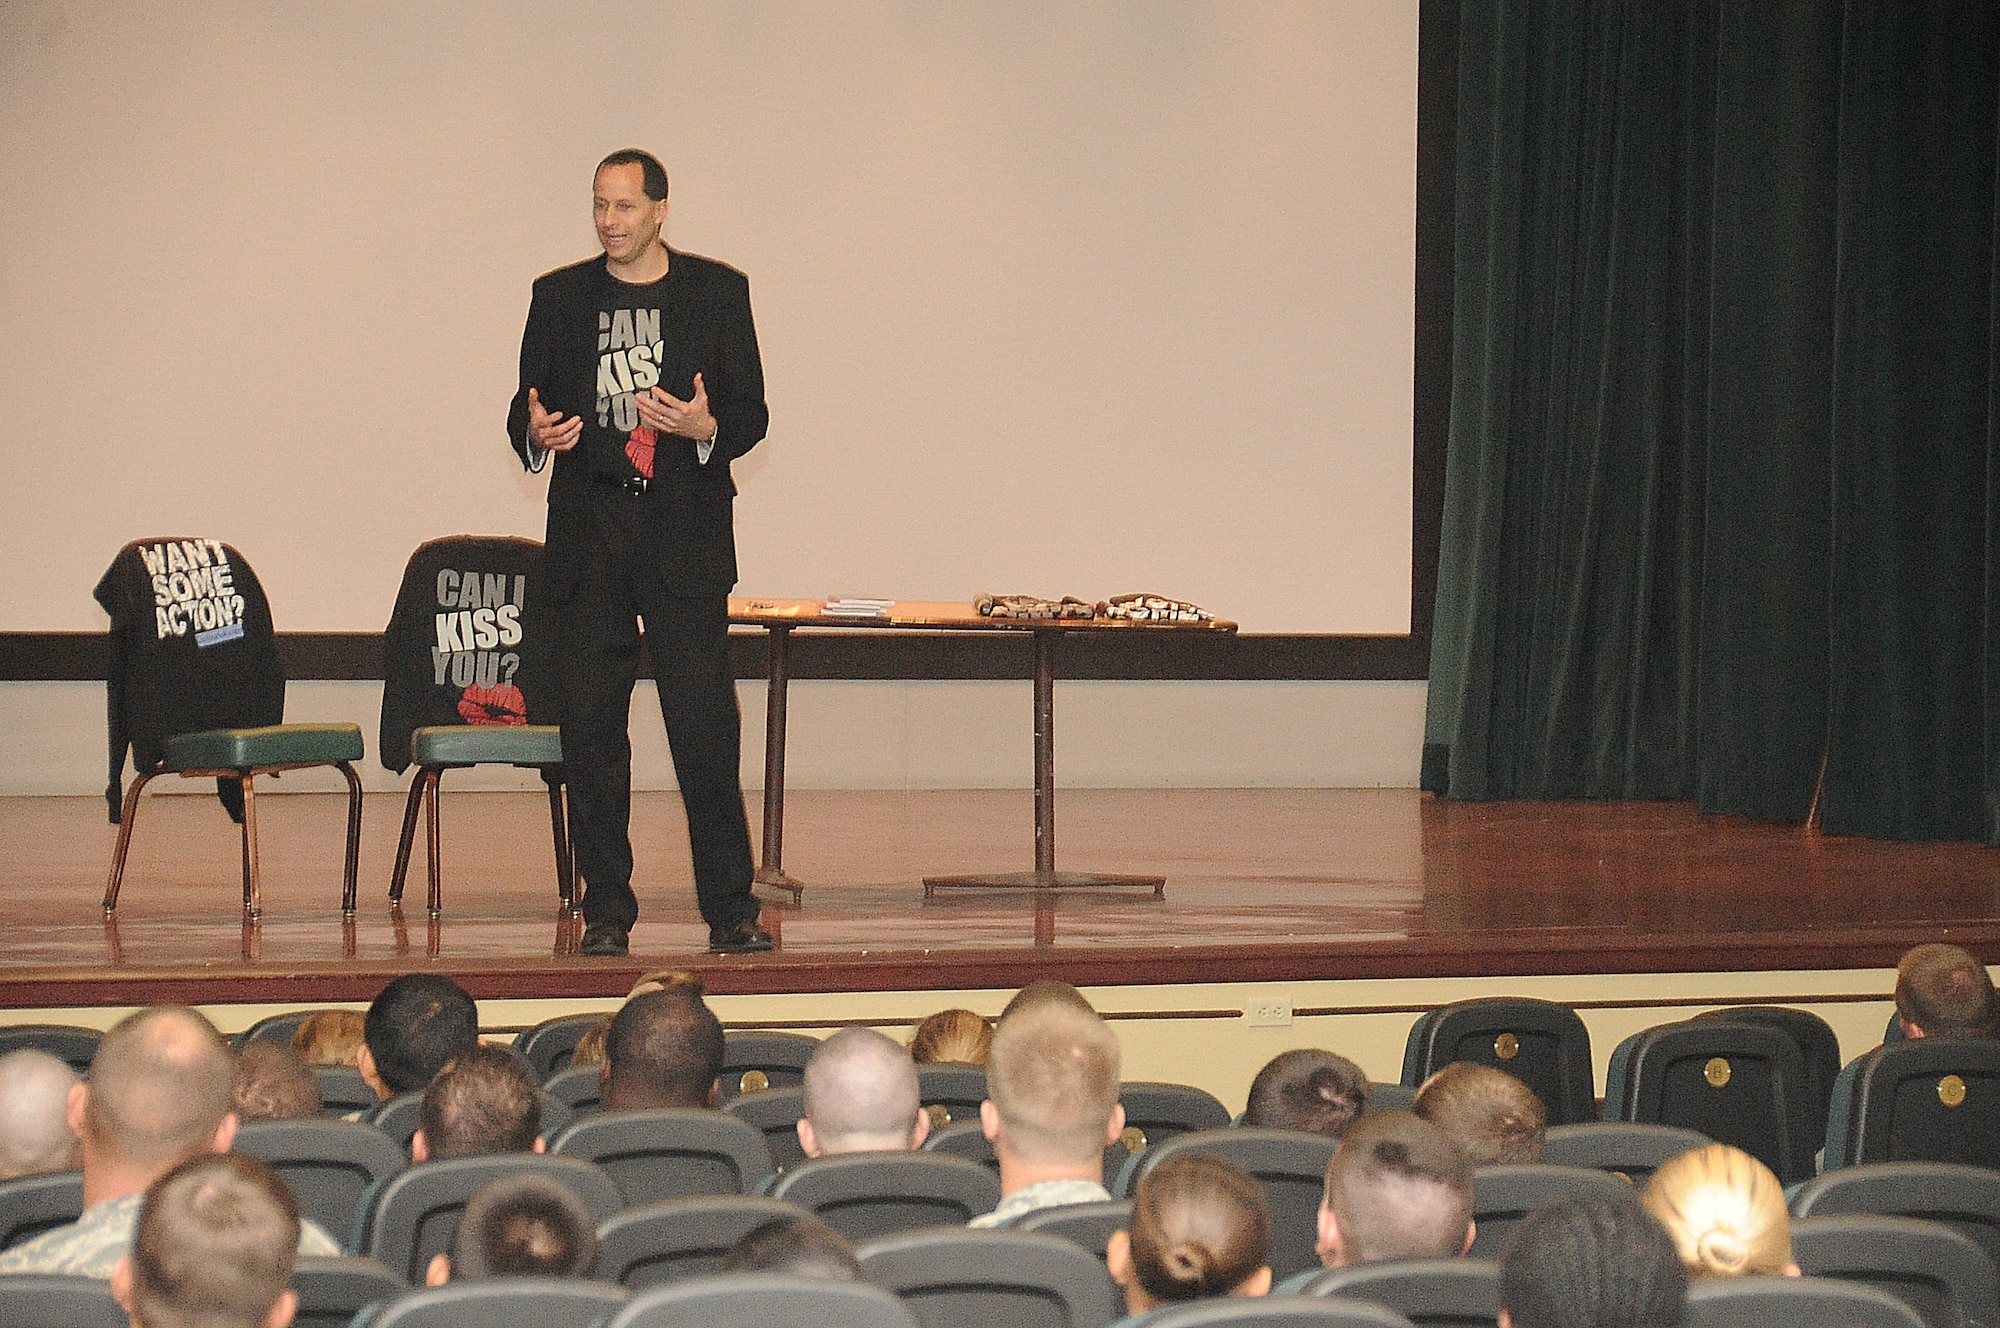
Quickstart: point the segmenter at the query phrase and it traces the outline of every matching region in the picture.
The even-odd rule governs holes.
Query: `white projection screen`
[[[531,278],[592,253],[590,169],[610,149],[649,147],[673,176],[669,241],[749,273],[774,421],[768,440],[736,465],[742,594],[964,600],[983,590],[1094,597],[1147,589],[1194,600],[1256,632],[1402,634],[1410,629],[1411,401],[1417,34],[1416,0],[1144,0],[1074,3],[763,0],[305,4],[6,0],[0,13],[0,400],[6,404],[0,632],[101,630],[90,590],[120,544],[143,535],[197,535],[236,543],[260,572],[284,632],[380,630],[412,547],[457,532],[541,535],[543,478],[523,475],[502,432]]]

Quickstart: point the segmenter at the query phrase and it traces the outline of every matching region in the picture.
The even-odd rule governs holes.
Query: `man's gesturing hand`
[[[529,436],[534,445],[545,450],[561,452],[571,450],[579,441],[583,420],[578,416],[565,416],[547,410],[540,402],[537,389],[530,387],[528,400],[529,414]]]
[[[658,431],[706,442],[715,436],[718,424],[710,412],[702,375],[697,371],[693,381],[693,397],[684,403],[657,386],[637,395],[636,402],[641,422]]]

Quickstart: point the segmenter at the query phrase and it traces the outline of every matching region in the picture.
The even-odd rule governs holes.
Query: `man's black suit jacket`
[[[700,372],[719,431],[709,461],[701,464],[693,440],[662,437],[655,455],[655,481],[645,495],[620,500],[635,503],[658,536],[649,541],[666,584],[679,594],[725,594],[737,580],[732,514],[734,487],[728,464],[765,438],[769,416],[746,276],[725,263],[672,250],[662,307],[661,388],[684,401],[692,398],[694,373]],[[528,439],[528,389],[535,388],[545,409],[593,421],[596,409],[597,317],[607,290],[620,287],[601,255],[537,278],[521,346],[519,384],[507,425],[514,449],[531,470],[541,459]],[[545,583],[552,594],[564,594],[578,543],[589,538],[588,502],[600,498],[581,448],[556,455],[550,484]]]

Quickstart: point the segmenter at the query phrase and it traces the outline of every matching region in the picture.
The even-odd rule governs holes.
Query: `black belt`
[[[653,480],[638,475],[623,477],[599,474],[592,477],[600,483],[619,490],[633,497],[643,496],[652,485]]]

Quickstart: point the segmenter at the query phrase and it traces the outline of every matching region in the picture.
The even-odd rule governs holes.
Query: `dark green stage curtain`
[[[1686,797],[1708,810],[1799,821],[1819,796],[1828,833],[2000,840],[2000,220],[1995,207],[1996,137],[2000,137],[2000,18],[1985,0],[1466,1],[1461,10],[1452,414],[1424,767],[1424,787],[1459,798]]]

